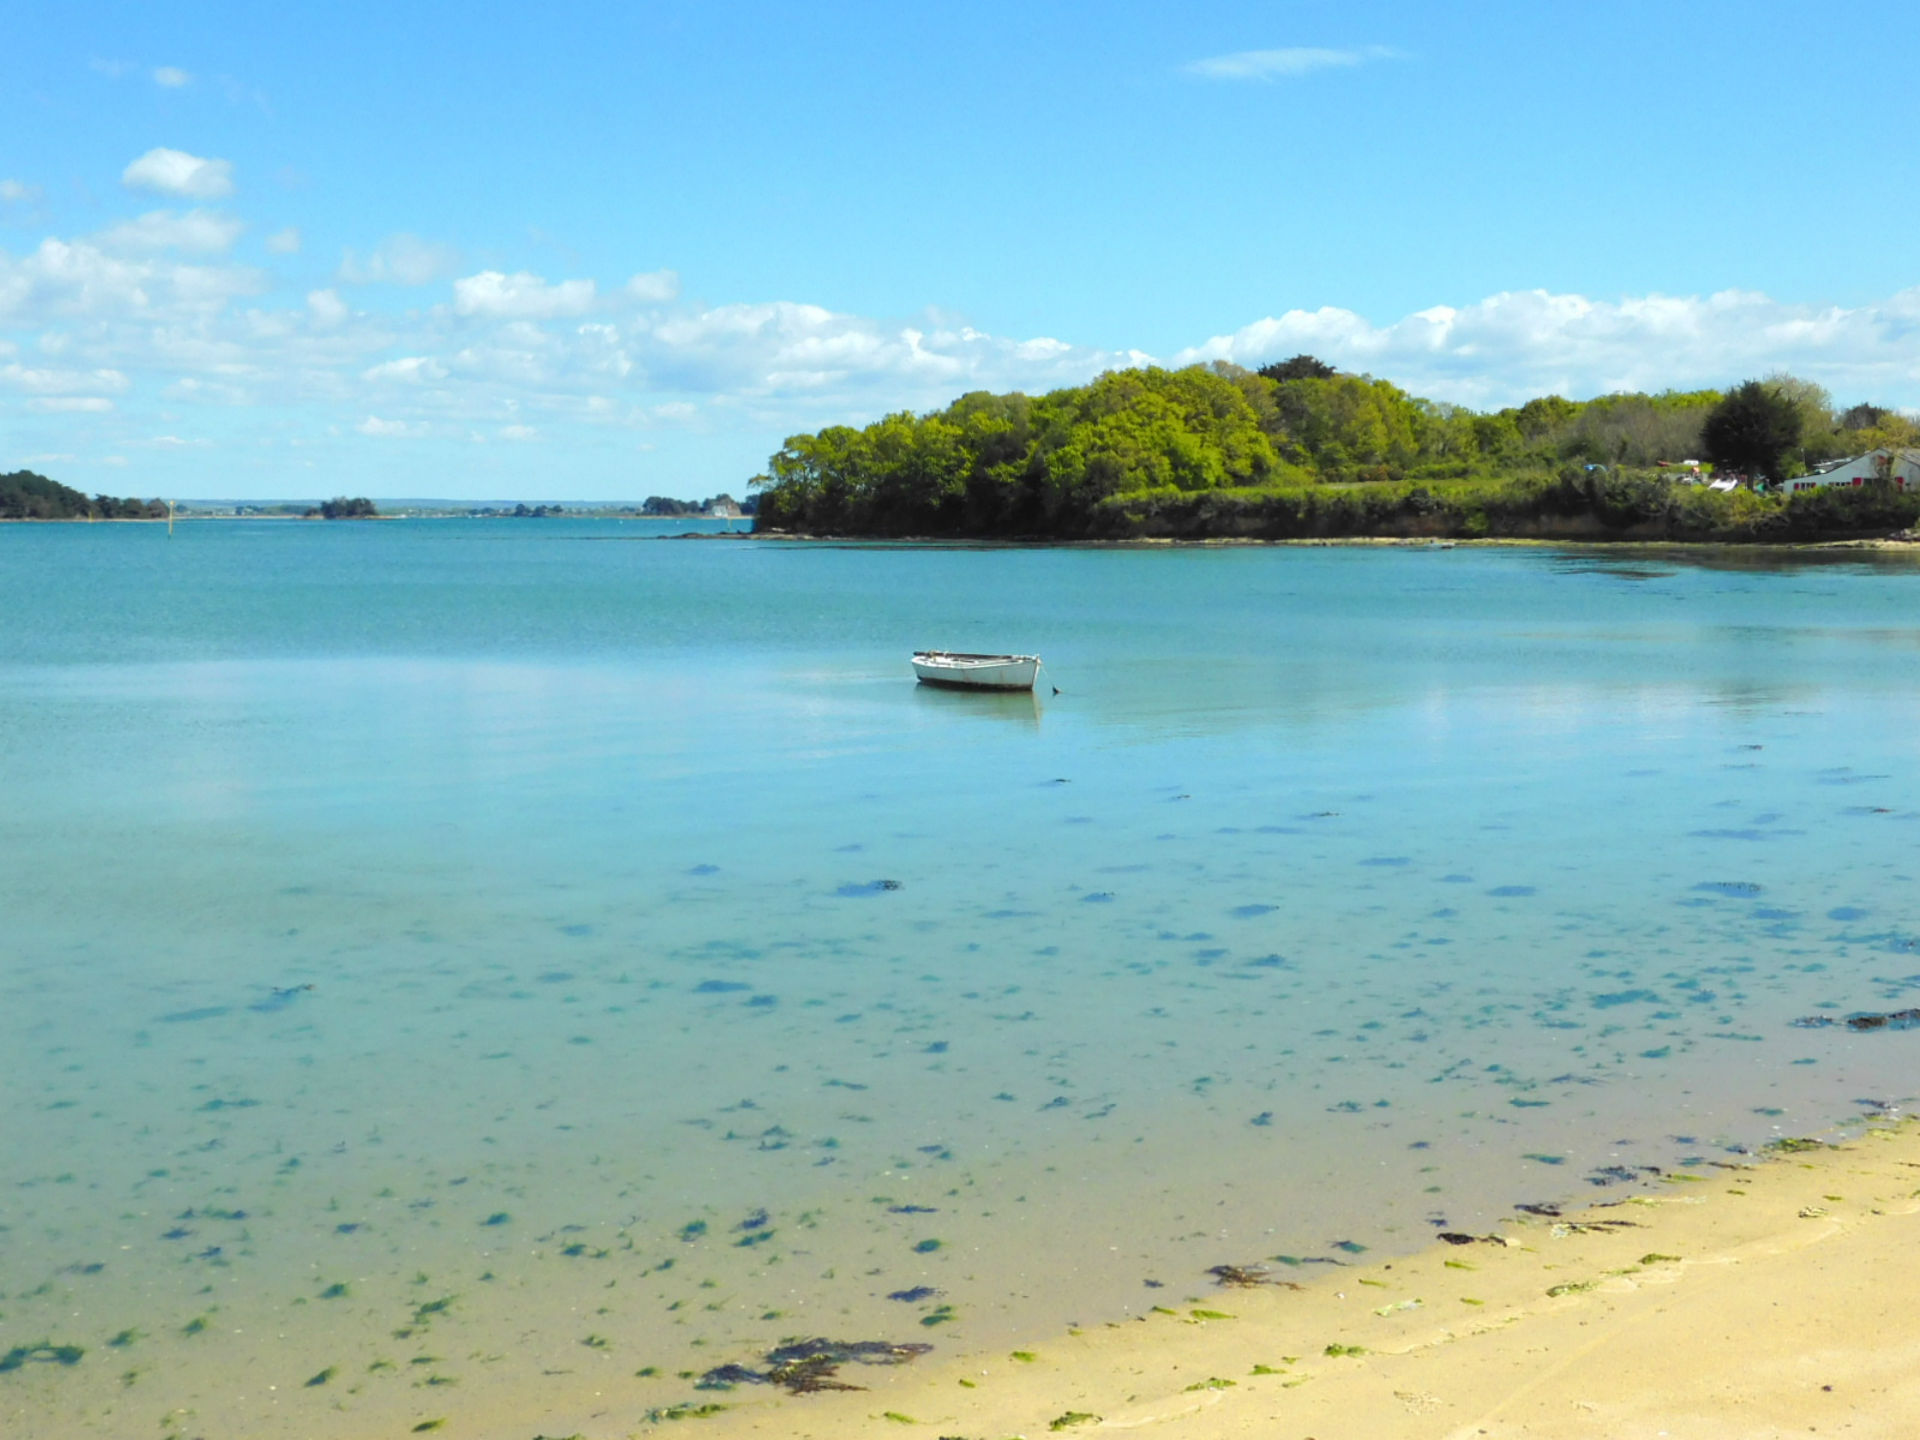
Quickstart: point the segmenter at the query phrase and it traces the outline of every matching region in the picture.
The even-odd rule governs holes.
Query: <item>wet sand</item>
[[[1714,1167],[1675,1175],[1649,1192],[1554,1216],[1524,1215],[1466,1243],[1440,1243],[1414,1258],[1314,1273],[1271,1265],[1272,1284],[1164,1291],[1161,1314],[1060,1337],[1033,1350],[964,1363],[929,1360],[891,1370],[846,1366],[839,1377],[872,1387],[860,1392],[772,1398],[759,1388],[688,1394],[695,1403],[730,1407],[684,1425],[702,1436],[846,1437],[919,1434],[985,1440],[1126,1430],[1190,1440],[1220,1437],[1445,1437],[1767,1437],[1816,1433],[1890,1437],[1920,1433],[1920,1306],[1909,1277],[1920,1234],[1920,1125],[1880,1127],[1836,1146],[1783,1152],[1751,1167]],[[584,1435],[630,1433],[604,1417],[578,1417]]]

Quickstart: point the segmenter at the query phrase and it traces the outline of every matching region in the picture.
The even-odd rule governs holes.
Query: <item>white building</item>
[[[1920,451],[1910,450],[1897,451],[1881,448],[1863,455],[1839,462],[1813,474],[1785,482],[1781,488],[1789,493],[1841,485],[1859,486],[1875,478],[1888,478],[1900,489],[1920,489]]]

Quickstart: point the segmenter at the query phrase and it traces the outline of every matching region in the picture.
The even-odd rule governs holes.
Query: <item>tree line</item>
[[[1865,404],[1839,409],[1818,385],[1782,374],[1731,389],[1613,394],[1582,402],[1551,395],[1485,413],[1413,396],[1386,380],[1344,372],[1304,354],[1254,371],[1223,362],[1174,370],[1153,367],[1105,373],[1089,384],[1036,396],[974,392],[933,413],[893,413],[863,428],[837,426],[790,437],[752,484],[760,497],[758,527],[855,535],[1092,536],[1150,531],[1166,516],[1257,515],[1277,533],[1356,533],[1341,526],[1385,523],[1376,512],[1446,518],[1454,509],[1468,534],[1473,516],[1508,515],[1586,495],[1584,514],[1618,515],[1622,507],[1589,496],[1648,471],[1627,511],[1644,514],[1647,485],[1666,494],[1661,468],[1692,460],[1749,477],[1760,492],[1829,459],[1920,442],[1914,422],[1888,407]]]
[[[165,519],[169,511],[165,501],[158,499],[117,498],[105,495],[89,496],[34,472],[21,470],[0,476],[0,520],[133,519]]]

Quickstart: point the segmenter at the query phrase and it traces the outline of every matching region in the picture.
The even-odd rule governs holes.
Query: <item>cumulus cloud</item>
[[[233,217],[202,209],[197,209],[181,214],[165,210],[157,210],[111,227],[95,238],[103,249],[119,252],[154,252],[171,249],[190,253],[217,254],[229,250],[245,227],[243,223]]]
[[[153,82],[163,88],[181,88],[192,84],[193,77],[188,71],[172,66],[160,66],[151,71]]]
[[[510,275],[491,270],[454,281],[454,310],[461,315],[505,319],[539,320],[579,315],[592,308],[596,294],[596,283],[589,279],[568,280],[551,285],[541,277],[523,271]]]
[[[0,367],[0,383],[29,394],[40,395],[63,395],[77,393],[121,393],[128,389],[131,382],[124,373],[109,368],[87,371],[53,368],[30,368],[13,363]]]
[[[169,258],[119,256],[90,241],[66,242],[49,236],[34,252],[17,257],[0,250],[0,324],[35,325],[77,318],[140,323],[201,319],[223,312],[233,300],[263,289],[262,276],[245,266],[192,264]]]
[[[1041,391],[1153,359],[1140,351],[1088,347],[1067,336],[998,336],[946,314],[881,319],[787,299],[708,305],[685,299],[672,272],[656,271],[608,284],[492,269],[454,279],[440,304],[351,307],[337,287],[266,299],[267,277],[227,255],[238,223],[209,210],[161,210],[84,239],[47,238],[21,254],[0,247],[0,393],[9,409],[84,416],[117,407],[131,436],[178,434],[177,406],[230,406],[220,425],[282,444],[288,415],[328,443],[536,440],[557,449],[586,427],[634,431],[718,429],[768,439],[821,424],[936,406],[974,389]],[[1489,408],[1553,391],[1580,398],[1623,387],[1720,385],[1785,368],[1825,384],[1843,401],[1920,404],[1920,288],[1854,308],[1786,303],[1753,292],[1602,299],[1540,291],[1514,292],[1377,319],[1336,307],[1284,309],[1160,359],[1172,365],[1224,359],[1252,367],[1305,350],[1348,369],[1375,373],[1432,398]],[[394,275],[401,251],[382,249],[367,258]],[[50,435],[41,446],[76,449]]]
[[[382,241],[363,260],[353,249],[345,252],[339,274],[340,281],[350,284],[390,283],[414,286],[428,284],[451,275],[461,264],[461,253],[452,247],[406,233],[398,233]]]
[[[1177,364],[1221,358],[1253,366],[1305,350],[1349,369],[1368,370],[1413,390],[1460,403],[1498,406],[1548,392],[1578,397],[1629,389],[1720,385],[1785,367],[1846,396],[1872,395],[1911,404],[1920,393],[1920,287],[1874,304],[1850,307],[1782,303],[1756,292],[1730,290],[1703,297],[1654,295],[1609,301],[1539,290],[1501,293],[1465,307],[1435,306],[1381,326],[1345,309],[1290,310],[1179,353]]]
[[[308,312],[314,323],[322,328],[330,328],[339,325],[349,317],[350,311],[337,292],[330,289],[310,291],[306,298]]]
[[[403,437],[420,433],[420,428],[404,421],[383,419],[369,414],[356,428],[361,434],[375,438],[390,438]]]
[[[295,254],[301,249],[302,239],[300,230],[296,227],[288,226],[266,237],[265,246],[270,253],[279,254]]]
[[[1189,62],[1184,68],[1187,73],[1207,79],[1236,81],[1296,78],[1321,70],[1353,68],[1375,61],[1401,58],[1401,53],[1388,47],[1370,46],[1354,49],[1295,47],[1237,52]]]
[[[408,356],[374,365],[363,372],[362,379],[378,382],[396,382],[413,385],[445,379],[449,372],[441,362],[429,356]]]
[[[38,186],[31,186],[14,179],[0,179],[0,203],[9,204],[30,204],[38,201],[42,193]]]
[[[663,269],[657,271],[641,273],[631,277],[623,288],[627,296],[642,303],[667,303],[677,299],[680,293],[680,278],[675,270]]]
[[[233,192],[232,164],[227,160],[198,157],[185,152],[164,147],[155,147],[131,162],[122,173],[122,182],[129,187],[198,200],[221,199]]]

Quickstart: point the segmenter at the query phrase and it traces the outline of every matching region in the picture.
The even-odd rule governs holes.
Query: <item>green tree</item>
[[[1734,388],[1707,414],[1702,433],[1703,449],[1716,468],[1778,481],[1787,475],[1788,459],[1800,441],[1803,422],[1802,411],[1792,398],[1758,380],[1749,380]]]
[[[1257,373],[1265,378],[1278,382],[1302,379],[1331,379],[1338,373],[1334,367],[1311,355],[1302,353],[1285,360],[1260,367]]]

